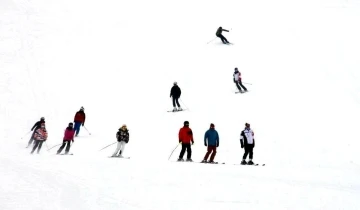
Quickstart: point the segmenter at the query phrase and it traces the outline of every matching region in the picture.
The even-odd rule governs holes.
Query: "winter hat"
[[[184,121],[184,126],[188,126],[189,124],[189,122],[188,121]]]
[[[73,123],[71,122],[67,125],[70,127],[74,126],[73,125]]]
[[[177,85],[177,82],[175,80],[173,84],[176,85]]]
[[[84,111],[84,107],[83,106],[79,109],[83,111]]]
[[[212,122],[210,125],[210,128],[214,128],[215,126]]]
[[[245,123],[246,128],[247,127],[250,127],[250,124],[249,123]]]
[[[41,117],[40,120],[45,120],[45,118],[43,117]]]
[[[235,70],[236,71],[239,69],[236,67]]]

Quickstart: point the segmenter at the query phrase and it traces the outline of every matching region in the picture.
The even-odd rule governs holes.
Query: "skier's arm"
[[[84,112],[84,119],[82,123],[82,126],[84,126],[85,120],[86,118],[86,114]]]
[[[244,133],[242,130],[240,137],[240,141],[242,149],[244,145],[243,135]]]
[[[36,122],[32,128],[31,130],[32,132],[35,128],[35,126],[36,128],[39,123],[40,122]]]
[[[204,136],[204,145],[207,146],[207,141],[206,141],[208,137],[208,131],[207,131]]]
[[[219,145],[219,135],[217,131],[217,148]]]

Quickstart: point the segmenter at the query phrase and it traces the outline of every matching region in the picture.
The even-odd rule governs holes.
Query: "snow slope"
[[[360,89],[359,82],[360,31],[358,24],[360,17],[360,2],[355,0],[255,1],[140,1],[122,2],[110,0],[101,1],[1,0],[0,5],[0,116],[1,122],[0,139],[0,209],[257,209],[359,209],[358,198],[360,191],[360,157],[358,153]],[[227,164],[217,166],[175,162],[180,151],[176,149],[170,161],[168,157],[177,144],[177,132],[185,120],[189,120],[195,136],[192,159],[199,162],[205,154],[203,136],[210,123],[215,124],[220,136],[220,144],[216,160]],[[46,149],[61,143],[63,131],[80,106],[84,106],[87,117],[86,127],[91,135],[83,128],[71,149],[75,156],[55,156],[57,147],[49,151]],[[239,135],[246,121],[254,128],[256,142],[254,162],[267,163],[265,167],[237,166],[243,153],[239,144]],[[41,116],[45,116],[49,138],[39,155],[31,155],[25,147],[29,138],[28,131]],[[98,151],[103,147],[115,141],[115,133],[124,122],[130,130],[130,141],[123,155],[132,156],[130,160],[107,158],[115,150],[114,146]],[[172,108],[169,96],[173,81],[177,81],[182,90],[182,104],[190,110],[180,113],[167,113]],[[243,95],[233,94],[236,88],[231,79],[234,67],[240,70],[249,92]],[[232,31],[223,34],[235,45],[225,46],[217,39],[208,44],[215,36],[215,30],[220,26]]]

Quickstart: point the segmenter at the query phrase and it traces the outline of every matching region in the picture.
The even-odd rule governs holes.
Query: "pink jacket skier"
[[[59,155],[66,145],[65,154],[68,154],[70,147],[71,141],[74,142],[74,139],[75,131],[73,127],[73,123],[71,121],[68,126],[65,130],[64,135],[63,142],[61,146],[57,152]]]

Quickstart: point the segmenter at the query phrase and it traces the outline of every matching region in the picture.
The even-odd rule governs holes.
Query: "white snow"
[[[220,209],[333,210],[337,209],[360,210],[360,157],[359,152],[360,60],[360,2],[356,0],[246,1],[182,1],[176,2],[160,0],[145,1],[23,0],[1,0],[0,8],[0,209],[72,210],[153,209],[159,210]],[[202,137],[212,122],[220,134],[220,145],[215,160],[227,164],[213,165],[175,162],[180,152],[178,147],[168,162],[168,157],[178,142],[177,134],[186,119],[194,131],[193,161],[201,161],[206,151]],[[82,105],[88,118],[84,124],[91,134],[82,128],[71,149],[73,156],[55,156],[58,146],[47,152],[47,148],[61,143],[64,129]],[[267,163],[265,167],[239,166],[243,152],[240,147],[239,136],[245,122],[249,122],[255,134],[254,162]],[[30,155],[30,149],[26,149],[30,128],[41,116],[45,116],[49,137],[40,154]],[[131,137],[124,154],[132,159],[109,159],[116,146],[99,151],[103,147],[114,142],[117,129],[124,123],[128,125]],[[181,101],[188,111],[177,113],[168,113],[172,108],[169,89],[176,80],[183,91]],[[239,69],[250,93],[234,94],[236,88],[231,78],[235,66]],[[235,45],[225,46],[217,39],[208,44],[219,26],[232,31],[223,34]]]

